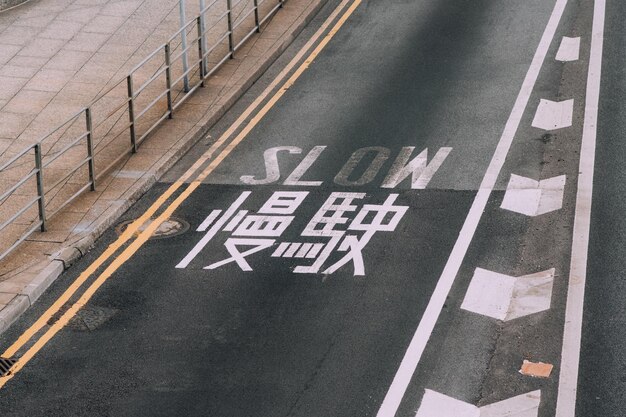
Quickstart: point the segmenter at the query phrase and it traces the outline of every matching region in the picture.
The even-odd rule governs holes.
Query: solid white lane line
[[[575,417],[576,396],[580,354],[584,299],[591,216],[592,196],[600,89],[606,0],[595,0],[589,67],[587,84],[584,125],[580,156],[578,184],[575,213],[567,304],[565,318],[564,337],[562,353],[556,417]]]
[[[554,37],[568,0],[557,0],[551,15],[506,125],[473,203],[427,307],[376,417],[393,417],[396,413],[437,321],[444,304],[454,282],[492,191],[494,187],[521,121],[548,51]]]

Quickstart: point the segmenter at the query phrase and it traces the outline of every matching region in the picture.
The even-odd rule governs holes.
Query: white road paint
[[[280,179],[280,170],[278,162],[278,152],[287,152],[291,154],[300,154],[303,149],[293,146],[279,146],[267,149],[264,153],[264,157],[266,172],[265,178],[258,179],[253,176],[247,175],[240,177],[240,181],[245,184],[252,185],[265,185],[273,183]]]
[[[219,220],[216,221],[205,235],[194,247],[176,267],[177,269],[186,268],[189,264],[217,233],[222,226],[236,213],[239,208],[252,192],[247,191],[242,193],[239,197],[230,207]]]
[[[335,176],[334,181],[336,184],[346,186],[361,186],[370,183],[376,176],[383,165],[390,155],[390,149],[383,147],[367,147],[358,149],[353,153],[337,175]],[[375,154],[371,162],[358,179],[350,179],[351,175],[355,169],[368,154]]]
[[[381,188],[394,188],[411,175],[411,189],[425,189],[429,182],[453,149],[448,147],[441,148],[429,164],[427,162],[428,149],[423,150],[419,155],[409,162],[414,147],[404,147],[395,161],[383,183]]]
[[[420,407],[415,417],[537,417],[541,399],[541,392],[538,390],[479,408],[475,406],[431,390],[426,390]]]
[[[555,269],[519,277],[515,277],[477,268],[472,279],[461,308],[468,311],[503,321],[508,321],[550,309]]]
[[[293,186],[319,186],[324,182],[320,181],[301,181],[301,179],[307,171],[319,157],[320,155],[327,146],[315,146],[307,155],[288,177],[283,184]]]
[[[568,62],[575,61],[579,59],[579,55],[581,38],[579,37],[573,38],[567,37],[563,37],[562,41],[556,56],[556,60],[564,62]]]
[[[595,0],[585,108],[585,115],[579,167],[578,187],[577,191],[567,303],[565,318],[564,339],[562,353],[556,417],[575,417],[576,395],[577,389],[584,301],[591,216],[592,196],[598,120],[598,109],[600,92],[606,6],[606,0]]]
[[[210,227],[217,218],[221,213],[223,211],[219,210],[212,210],[211,212],[206,218],[199,226],[195,231],[202,232],[206,231],[208,227]]]
[[[245,257],[271,247],[276,242],[272,239],[259,239],[237,238],[228,238],[224,246],[231,255],[230,258],[217,262],[203,268],[206,269],[215,269],[231,262],[236,262],[241,269],[246,272],[253,271],[252,267],[248,263],[245,259]],[[240,253],[238,247],[240,246],[248,246],[252,248]]]
[[[574,100],[572,99],[559,102],[543,99],[541,99],[531,126],[545,130],[555,130],[572,126]]]
[[[527,106],[541,69],[568,1],[564,0],[557,0],[549,20],[513,108],[470,210],[447,262],[427,307],[376,417],[393,417],[396,413],[416,368],[420,361],[427,343],[430,337],[469,247],[506,158]]]
[[[513,174],[510,179],[504,198],[501,205],[501,208],[529,216],[537,216],[561,209],[562,207],[566,177],[565,175],[539,181]]]
[[[227,224],[223,230],[226,231],[233,231],[240,223],[247,214],[249,212],[246,210],[240,210],[231,221]]]

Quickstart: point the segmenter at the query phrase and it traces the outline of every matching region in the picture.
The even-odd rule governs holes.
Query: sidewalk
[[[178,30],[178,2],[171,0],[112,1],[108,0],[38,0],[0,14],[0,161],[8,159],[64,121],[109,87],[124,79],[128,71]],[[232,60],[228,62],[193,96],[177,109],[174,119],[163,122],[132,157],[125,158],[116,170],[97,183],[97,191],[85,193],[49,221],[47,232],[34,234],[15,251],[0,263],[0,332],[9,326],[73,260],[85,253],[93,242],[177,160],[246,90],[290,43],[323,4],[325,0],[290,0],[269,22],[262,32],[251,37]],[[13,209],[7,204],[0,206],[0,216],[8,216]],[[187,14],[192,15],[198,11],[197,4],[189,0]]]

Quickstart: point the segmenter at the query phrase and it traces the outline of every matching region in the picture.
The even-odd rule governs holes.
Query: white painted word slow
[[[538,390],[479,408],[475,406],[439,393],[431,390],[426,390],[422,403],[415,417],[537,417],[542,393]]]
[[[279,242],[279,239],[294,220],[296,211],[308,195],[308,191],[291,192],[287,191],[276,191],[255,214],[248,214],[248,210],[241,209],[252,191],[244,191],[223,214],[221,210],[213,210],[199,226],[196,231],[206,232],[202,238],[175,268],[186,268],[190,263],[220,231],[231,233],[231,237],[226,238],[224,245],[230,257],[207,265],[204,269],[215,269],[234,262],[243,271],[253,271],[252,267],[246,258],[278,244],[270,257],[277,258],[313,259],[312,263],[295,266],[294,273],[316,273],[331,274],[348,264],[352,264],[355,276],[365,276],[363,251],[374,235],[378,232],[393,232],[409,207],[394,205],[399,194],[390,194],[382,204],[364,204],[359,209],[359,203],[366,197],[366,193],[332,192],[300,234],[302,241],[290,242]],[[339,259],[324,268],[325,264],[335,252],[346,253]],[[352,219],[350,213],[355,213]]]
[[[425,189],[452,149],[445,147],[440,149],[428,164],[428,149],[424,150],[411,160],[415,147],[403,147],[396,158],[382,183],[380,188],[395,188],[410,177],[411,189]],[[334,178],[334,183],[344,186],[361,186],[371,183],[375,178],[384,164],[389,158],[391,151],[384,147],[365,147],[355,151]],[[302,149],[294,146],[279,146],[267,149],[264,153],[264,157],[266,173],[264,178],[257,178],[251,175],[246,175],[239,177],[242,183],[250,185],[266,185],[278,182],[281,177],[278,157],[279,153],[302,154]],[[323,180],[302,180],[303,177],[324,151],[327,146],[315,146],[286,178],[282,185],[295,186],[319,186],[323,184]],[[354,171],[365,160],[370,160],[369,164],[363,171],[359,178],[349,179]]]

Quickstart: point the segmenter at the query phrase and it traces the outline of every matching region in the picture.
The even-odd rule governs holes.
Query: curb
[[[144,175],[130,188],[124,194],[124,200],[119,200],[119,204],[102,216],[100,220],[88,234],[75,242],[62,248],[44,261],[17,275],[18,278],[25,274],[33,274],[28,271],[36,268],[39,272],[35,276],[0,312],[0,334],[4,333],[49,287],[60,275],[90,250],[98,238],[108,229],[117,222],[120,217],[152,187],[158,180],[165,173],[201,139],[205,136],[212,127],[247,91],[283,53],[326,3],[328,0],[315,0],[303,13],[300,19],[294,22],[289,28],[290,32],[277,42],[278,46],[270,55],[258,59],[265,59],[260,62],[256,69],[248,75],[247,79],[232,90],[227,100],[205,121],[203,125],[194,127],[195,131],[180,140],[185,142],[179,149],[163,156],[165,160],[157,163],[157,167]]]

